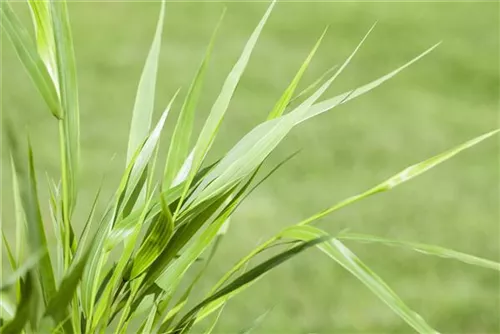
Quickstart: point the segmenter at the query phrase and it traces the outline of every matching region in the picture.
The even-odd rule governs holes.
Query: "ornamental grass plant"
[[[7,0],[0,3],[2,28],[47,106],[59,130],[60,179],[48,181],[49,207],[39,197],[35,161],[36,155],[29,140],[26,148],[21,143],[25,136],[15,125],[5,122],[4,131],[11,159],[13,185],[9,191],[2,184],[2,192],[12,194],[15,208],[15,221],[2,223],[16,226],[15,240],[8,240],[2,227],[2,243],[12,270],[2,275],[0,311],[1,331],[5,333],[122,333],[129,332],[177,334],[195,332],[202,321],[209,324],[204,331],[212,332],[229,300],[249,288],[273,269],[304,251],[320,251],[362,283],[414,330],[421,333],[438,332],[412,309],[373,271],[344,244],[345,240],[407,248],[426,254],[451,259],[490,270],[500,271],[500,263],[438,246],[345,231],[335,234],[328,233],[317,224],[320,219],[368,197],[388,191],[414,178],[465,150],[496,134],[498,130],[488,132],[408,167],[362,192],[347,198],[299,222],[294,222],[257,246],[229,269],[201,299],[197,291],[230,225],[230,218],[250,193],[297,153],[291,155],[265,173],[262,167],[268,157],[295,126],[369,92],[431,52],[436,44],[394,70],[366,84],[336,96],[324,98],[324,94],[349,64],[374,27],[369,30],[345,61],[329,70],[301,91],[297,89],[327,30],[319,37],[286,89],[269,110],[267,118],[242,137],[227,153],[212,162],[207,159],[230,103],[260,35],[276,3],[272,2],[246,43],[237,61],[226,78],[201,130],[195,133],[193,126],[210,59],[225,12],[221,16],[194,77],[186,90],[178,90],[172,97],[158,120],[153,121],[155,91],[166,4],[162,1],[156,30],[137,88],[126,154],[126,166],[118,172],[122,178],[110,200],[102,199],[98,190],[81,233],[75,233],[75,208],[81,183],[78,176],[81,164],[78,84],[68,11],[66,1],[28,2],[35,33],[32,37]],[[166,122],[175,123],[168,147],[160,146],[160,140]],[[169,116],[175,100],[183,101],[177,120]],[[106,201],[106,209],[102,215],[95,214],[97,204]],[[56,242],[48,242],[48,226],[53,230]],[[167,152],[165,162],[158,159],[159,150]]]

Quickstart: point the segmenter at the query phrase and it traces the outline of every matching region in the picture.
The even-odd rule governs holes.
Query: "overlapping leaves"
[[[88,333],[109,331],[126,332],[133,321],[143,320],[138,329],[145,333],[186,333],[202,320],[215,313],[211,332],[229,300],[251,286],[279,265],[311,247],[318,248],[368,288],[413,329],[422,333],[436,332],[418,313],[408,307],[384,281],[341,241],[354,241],[408,248],[425,254],[458,260],[465,263],[499,271],[500,263],[437,246],[345,232],[334,237],[311,224],[323,217],[369,196],[389,190],[425,172],[465,150],[496,134],[498,130],[489,132],[443,153],[413,165],[376,186],[340,202],[296,224],[284,229],[251,251],[222,276],[203,299],[195,301],[192,293],[213,259],[234,212],[252,190],[277,169],[254,183],[266,159],[297,124],[367,93],[432,51],[435,45],[397,69],[367,84],[321,102],[321,97],[348,65],[372,29],[366,35],[342,65],[333,67],[298,95],[296,89],[319,47],[325,32],[320,37],[268,115],[268,119],[246,134],[228,153],[211,165],[207,165],[206,158],[217,137],[218,131],[259,37],[275,5],[273,1],[258,24],[226,79],[194,146],[190,147],[196,110],[207,72],[210,57],[224,12],[219,21],[200,65],[186,93],[174,130],[161,178],[155,183],[155,170],[161,135],[177,92],[151,131],[150,127],[154,114],[155,91],[166,3],[162,1],[155,33],[138,86],[133,112],[127,152],[127,163],[120,183],[101,217],[95,218],[98,194],[91,208],[80,239],[74,236],[72,212],[77,199],[79,156],[79,113],[75,63],[66,1],[29,1],[36,37],[30,36],[7,2],[2,1],[0,10],[3,27],[34,83],[59,123],[61,146],[61,189],[50,179],[50,218],[56,231],[58,250],[55,262],[51,257],[39,201],[32,146],[25,155],[19,148],[13,130],[10,137],[13,172],[13,192],[16,211],[16,250],[3,238],[13,273],[1,287],[0,306],[4,332],[41,331]],[[203,264],[189,284],[182,284],[199,261]],[[253,266],[249,264],[258,255],[267,255],[272,248],[274,254]],[[32,257],[21,251],[25,239],[30,242]],[[16,303],[3,292],[16,290]]]

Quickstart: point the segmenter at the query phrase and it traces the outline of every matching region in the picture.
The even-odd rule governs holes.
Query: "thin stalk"
[[[71,260],[70,257],[70,215],[69,198],[71,190],[69,187],[68,178],[68,171],[66,162],[67,160],[67,154],[66,150],[67,144],[65,138],[65,127],[64,120],[59,120],[59,137],[60,145],[61,167],[62,201],[61,206],[62,214],[62,218],[64,226],[64,234],[65,235],[61,236],[63,241],[64,247],[63,256],[64,254],[64,273],[69,268]]]

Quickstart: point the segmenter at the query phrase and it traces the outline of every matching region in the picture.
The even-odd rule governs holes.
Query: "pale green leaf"
[[[413,242],[390,239],[371,235],[344,232],[339,235],[337,239],[350,240],[368,243],[380,243],[389,246],[407,248],[424,254],[436,256],[444,258],[457,260],[468,264],[495,270],[500,271],[500,263],[493,261],[481,258],[468,254],[456,251],[446,248],[438,246]]]
[[[43,1],[29,0],[28,2],[36,35],[37,48],[38,52],[44,63],[55,85],[57,90],[59,87],[55,49],[54,33],[52,27],[52,20],[51,16],[50,1]]]
[[[367,33],[355,49],[346,60],[330,79],[325,83],[310,97],[288,114],[275,119],[268,120],[254,128],[235,145],[215,168],[207,176],[195,192],[191,197],[195,204],[199,203],[215,195],[231,186],[252,172],[277,146],[307,112],[319,97],[328,89],[332,82],[336,79],[349,63],[366,39],[373,28],[373,26]],[[283,102],[288,102],[290,96]]]
[[[293,79],[272,110],[268,116],[268,120],[276,118],[281,116],[290,102],[295,90],[299,83],[302,77],[309,65],[313,57],[320,45],[322,40],[326,33],[327,29],[326,28],[310,52]]]
[[[122,210],[126,208],[132,208],[135,204],[141,190],[145,182],[144,174],[147,170],[147,166],[149,165],[154,154],[155,150],[158,145],[160,138],[166,119],[179,91],[178,89],[172,98],[166,108],[157,124],[151,133],[147,138],[139,153],[133,162],[133,166],[128,177],[123,197],[123,206]]]
[[[187,194],[195,175],[200,167],[215,138],[223,118],[227,110],[233,94],[246,67],[252,52],[260,34],[276,2],[277,1],[273,0],[260,22],[253,32],[246,44],[240,57],[227,77],[224,83],[220,93],[213,105],[209,115],[201,131],[195,146],[193,161],[193,165],[186,181],[184,191],[174,216],[176,216]]]
[[[349,101],[372,90],[393,77],[400,72],[425,56],[435,49],[441,43],[438,43],[425,51],[402,66],[379,78],[369,83],[324,101],[314,104],[303,117],[298,120],[299,123],[311,118],[331,109]]]
[[[308,224],[346,206],[370,196],[382,192],[387,191],[427,171],[454,156],[462,151],[475,145],[499,132],[499,129],[487,133],[470,140],[443,153],[437,155],[426,160],[408,167],[380,184],[360,194],[352,196],[304,220],[299,224],[303,225]]]
[[[162,189],[168,189],[172,186],[180,183],[178,179],[172,184],[173,179],[182,169],[181,167],[186,160],[192,162],[193,156],[188,157],[189,144],[193,127],[194,117],[196,108],[203,86],[205,77],[216,36],[223,19],[225,12],[225,8],[214,31],[206,51],[205,56],[190,86],[186,96],[173,132],[171,142],[166,161],[163,183]],[[190,167],[185,174],[184,179],[189,172]]]
[[[129,163],[133,155],[147,137],[150,130],[152,116],[154,107],[156,80],[158,69],[158,65],[165,12],[166,1],[162,0],[160,12],[153,41],[149,51],[139,83],[138,87],[133,111],[127,151],[127,164]]]
[[[0,1],[0,23],[2,27],[11,41],[15,49],[17,54],[32,80],[35,84],[35,86],[42,96],[54,116],[59,119],[63,118],[63,113],[56,88],[44,63],[37,51],[36,45],[12,10],[12,9],[7,1]]]

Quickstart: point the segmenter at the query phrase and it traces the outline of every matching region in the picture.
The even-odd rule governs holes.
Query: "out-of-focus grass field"
[[[231,228],[210,274],[212,281],[203,283],[206,288],[259,241],[288,224],[292,224],[348,196],[362,191],[409,165],[499,126],[499,3],[361,3],[302,3],[278,3],[261,37],[226,118],[212,157],[217,157],[266,116],[327,24],[331,27],[303,82],[311,82],[330,66],[345,59],[375,20],[378,25],[362,49],[326,96],[330,96],[383,75],[442,39],[444,43],[428,56],[376,90],[297,127],[269,160],[268,166],[300,147],[302,153],[259,189],[233,217]],[[131,114],[137,83],[153,34],[159,7],[158,3],[70,3],[80,86],[83,167],[81,175],[82,186],[75,224],[81,223],[104,173],[104,196],[110,196],[123,169]],[[499,142],[495,137],[398,189],[356,204],[321,221],[320,225],[333,233],[343,229],[439,245],[500,261],[499,208]],[[257,333],[407,333],[412,330],[344,270],[314,249],[276,270],[226,306],[216,333],[237,333],[267,309],[273,308]],[[447,333],[499,333],[500,284],[498,273],[404,250],[371,245],[349,244],[402,298],[436,328]],[[168,7],[157,92],[157,112],[161,111],[180,85],[185,92],[196,69],[224,3],[170,3]],[[57,126],[20,64],[4,34],[2,57],[2,112],[22,131],[28,129],[34,146],[40,182],[44,186],[44,174],[58,175]],[[263,3],[227,3],[228,11],[216,45],[196,124],[200,127],[225,78],[267,5]],[[9,162],[4,149],[2,183],[3,229],[13,236]],[[23,4],[14,5],[28,18]],[[41,200],[48,202],[45,190],[41,190]],[[173,116],[166,133],[172,129]]]

